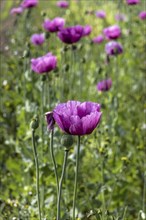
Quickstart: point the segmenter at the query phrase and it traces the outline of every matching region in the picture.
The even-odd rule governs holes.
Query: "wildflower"
[[[45,114],[48,126],[47,129],[48,127],[48,131],[53,130],[51,129],[55,129],[54,128],[55,121],[53,117],[53,112],[49,112],[45,113]]]
[[[104,40],[104,39],[103,35],[100,35],[92,39],[93,44],[94,43],[98,43],[99,44],[103,42]]]
[[[134,5],[139,3],[141,1],[139,0],[127,0],[127,4],[130,5]]]
[[[141,11],[139,14],[139,18],[142,20],[146,19],[146,11]]]
[[[106,17],[106,13],[102,10],[98,11],[96,11],[95,15],[96,13],[96,17],[103,19]]]
[[[116,39],[120,37],[121,33],[121,30],[119,26],[117,25],[112,25],[114,26],[110,26],[104,29],[103,32],[105,36],[108,40]]]
[[[125,21],[126,20],[126,16],[123,14],[116,14],[115,16],[115,20],[120,21]]]
[[[53,53],[49,53],[41,57],[31,59],[31,69],[35,72],[40,74],[44,73],[49,72],[54,69],[56,68],[57,63],[57,59],[56,57],[51,54]]]
[[[43,24],[44,29],[50,32],[57,32],[63,28],[65,24],[65,20],[64,19],[60,17],[57,17],[52,20],[46,19]]]
[[[71,44],[75,43],[79,41],[83,35],[84,29],[81,25],[75,25],[77,26],[73,26],[65,28],[64,28],[60,31],[58,32],[58,36],[60,40],[64,42],[64,43]]]
[[[34,34],[31,36],[31,40],[32,44],[36,45],[40,45],[44,43],[45,39],[45,37],[43,33],[39,34]]]
[[[98,83],[97,86],[97,90],[100,91],[107,91],[111,88],[112,84],[112,80],[111,79],[107,79],[105,80],[104,80]]]
[[[38,4],[38,0],[23,0],[22,4],[21,2],[21,7],[26,8],[30,8],[34,7]]]
[[[105,50],[107,54],[107,55],[112,56],[120,54],[123,52],[123,48],[121,44],[115,41],[112,41],[108,42],[105,46]]]
[[[18,14],[18,15],[22,13],[23,12],[23,8],[22,7],[18,7],[16,8],[12,8],[10,12],[11,15]]]
[[[84,135],[92,133],[93,131],[99,123],[101,118],[102,113],[100,111],[100,104],[91,102],[84,102],[82,103],[78,101],[69,101],[66,103],[62,103],[57,105],[55,109],[53,111],[53,116],[55,120],[55,121],[62,130],[67,133],[73,135]]]
[[[56,5],[61,8],[68,8],[69,4],[67,1],[58,1]]]
[[[90,35],[91,31],[92,31],[92,27],[89,25],[85,25],[87,26],[83,27],[83,30],[82,37]]]

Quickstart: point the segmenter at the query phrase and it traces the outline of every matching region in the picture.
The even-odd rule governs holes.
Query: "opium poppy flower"
[[[59,1],[55,4],[59,7],[62,8],[68,8],[69,4],[69,2],[65,1]]]
[[[65,24],[65,20],[64,19],[60,17],[57,17],[52,20],[46,19],[43,24],[44,29],[50,32],[57,32],[63,28]]]
[[[16,8],[12,8],[10,12],[10,14],[14,15],[12,14],[18,14],[18,15],[22,13],[23,12],[23,8],[22,7],[18,7]]]
[[[82,37],[84,32],[84,28],[80,25],[75,25],[77,26],[73,26],[64,28],[58,32],[58,36],[61,41],[68,44],[72,44],[78,42],[81,38]]]
[[[103,19],[107,16],[106,15],[105,11],[101,10],[100,11],[96,11],[95,15],[96,13],[96,17]]]
[[[139,13],[139,18],[142,20],[146,19],[146,11],[143,11]]]
[[[107,91],[111,88],[112,84],[112,80],[111,79],[107,79],[105,80],[104,80],[98,83],[97,86],[97,90],[100,91]]]
[[[34,7],[38,4],[38,0],[23,0],[21,4],[21,7],[26,8],[30,8]]]
[[[56,56],[53,56],[52,53],[49,53],[41,57],[31,59],[31,69],[35,72],[40,74],[49,72],[56,68],[57,63],[57,59]]]
[[[108,42],[105,46],[105,50],[107,54],[107,55],[112,56],[120,54],[123,52],[123,48],[121,44],[115,41],[112,41]]]
[[[92,42],[95,43],[99,44],[103,42],[104,40],[104,39],[103,35],[100,35],[92,39]]]
[[[99,123],[101,118],[102,113],[100,111],[100,104],[91,102],[84,102],[82,103],[78,101],[69,101],[66,103],[62,103],[57,105],[55,109],[53,111],[53,116],[55,120],[55,121],[62,130],[66,133],[73,135],[80,135],[78,136],[89,134],[93,132],[93,131]]]
[[[45,37],[43,33],[39,34],[34,34],[31,36],[31,40],[32,44],[37,45],[42,45],[44,43],[45,39]]]
[[[141,1],[139,0],[126,0],[128,5],[134,5],[139,3]]]
[[[103,32],[105,36],[108,40],[116,39],[120,37],[121,35],[121,30],[119,26],[117,25],[112,25],[114,26],[110,26],[104,29]]]

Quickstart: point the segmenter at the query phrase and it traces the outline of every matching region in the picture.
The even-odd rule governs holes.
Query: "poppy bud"
[[[63,135],[61,139],[61,143],[65,148],[65,150],[69,150],[70,148],[73,144],[73,139],[72,135],[64,134],[66,135]]]
[[[32,120],[30,124],[31,129],[34,130],[38,128],[39,126],[39,119],[37,115],[35,115]]]

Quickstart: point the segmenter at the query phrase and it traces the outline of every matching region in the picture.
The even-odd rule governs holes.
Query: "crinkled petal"
[[[86,116],[87,117],[84,117],[80,120],[82,120],[83,134],[89,134],[93,132],[93,131],[96,127],[100,121],[100,120],[102,113],[100,112],[95,112],[91,114]]]

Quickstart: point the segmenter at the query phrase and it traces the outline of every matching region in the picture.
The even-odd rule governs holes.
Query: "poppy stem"
[[[35,161],[36,171],[36,188],[37,198],[38,206],[39,216],[39,220],[41,220],[41,213],[40,202],[39,187],[39,166],[37,153],[36,149],[35,140],[35,129],[32,129],[32,142],[34,154]]]
[[[42,141],[41,156],[43,157],[44,141],[44,119],[43,121],[44,117],[43,119],[44,115],[44,79],[42,79],[42,85],[41,100],[41,119],[42,117],[41,124],[41,135]]]
[[[46,107],[48,104],[49,109],[51,106],[51,82],[49,81],[50,79],[49,78],[49,74],[47,71],[46,76]]]
[[[74,189],[73,202],[73,220],[75,220],[75,209],[76,203],[77,189],[77,184],[78,176],[79,164],[79,160],[80,146],[80,136],[78,136],[77,152],[76,164],[75,177]]]
[[[59,186],[59,182],[58,178],[57,167],[54,155],[53,144],[54,129],[52,129],[51,132],[50,148],[50,152],[53,164],[54,168],[55,178],[56,178],[57,190],[57,195],[58,197]]]
[[[61,212],[60,208],[61,198],[62,189],[62,185],[65,173],[67,161],[68,154],[69,150],[65,148],[65,154],[64,159],[62,172],[61,177],[59,184],[58,200],[57,203],[57,220],[60,220],[60,210]]]

